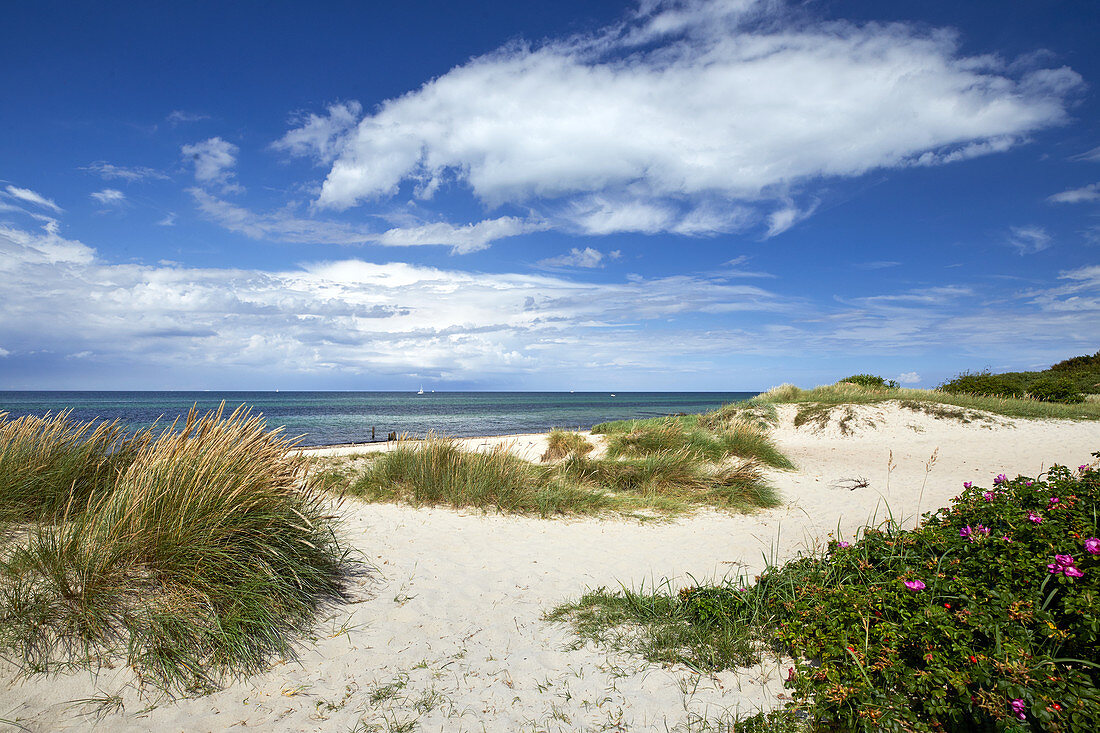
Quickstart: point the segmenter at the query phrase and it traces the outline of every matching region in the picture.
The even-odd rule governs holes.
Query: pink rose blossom
[[[964,482],[963,484],[963,488],[965,489],[969,489],[973,486],[972,482]]]
[[[1027,514],[1029,520],[1037,524],[1043,521],[1041,516],[1037,513],[1029,510]]]
[[[1085,549],[1092,555],[1100,554],[1100,538],[1093,537],[1085,540]]]
[[[1013,711],[1020,720],[1025,720],[1026,716],[1025,712],[1026,708],[1026,703],[1021,699],[1013,699],[1011,702],[1011,706]]]
[[[926,585],[922,581],[918,580],[914,580],[912,581],[904,581],[904,585],[911,590],[917,591],[925,589]]]

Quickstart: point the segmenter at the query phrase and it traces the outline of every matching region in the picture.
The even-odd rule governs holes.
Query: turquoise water
[[[454,437],[541,432],[553,428],[585,429],[605,420],[644,418],[679,413],[698,413],[754,396],[757,392],[635,392],[631,393],[489,392],[432,392],[421,395],[408,392],[186,392],[0,391],[0,409],[15,417],[26,414],[39,415],[71,408],[74,420],[119,419],[132,428],[145,427],[157,420],[170,422],[197,404],[200,410],[214,409],[224,400],[228,410],[244,404],[263,414],[270,429],[282,425],[289,436],[303,435],[302,445],[320,445],[366,442],[372,439],[383,440],[390,431],[422,438],[429,430]]]

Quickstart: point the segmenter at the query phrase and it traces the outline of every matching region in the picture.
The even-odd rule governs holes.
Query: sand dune
[[[1092,460],[1089,453],[1100,449],[1100,423],[1013,420],[991,416],[965,424],[890,405],[855,406],[842,429],[842,413],[823,425],[793,426],[793,407],[782,406],[774,438],[799,469],[771,473],[785,500],[782,507],[746,516],[705,511],[672,522],[644,523],[615,519],[542,519],[345,502],[345,531],[350,542],[377,570],[359,582],[355,601],[317,623],[315,637],[302,642],[300,657],[199,699],[165,701],[139,695],[126,668],[20,679],[9,665],[0,669],[0,718],[29,730],[81,729],[182,731],[261,730],[399,730],[454,731],[687,729],[691,719],[773,706],[783,691],[776,663],[700,679],[685,668],[661,668],[589,646],[569,650],[573,638],[564,627],[545,624],[542,613],[591,587],[648,584],[668,578],[679,585],[732,573],[760,571],[767,553],[786,559],[838,529],[844,535],[888,511],[911,522],[919,512],[945,505],[966,480],[986,486],[998,473],[1035,475],[1054,462],[1075,466]],[[511,443],[514,451],[534,460],[546,448],[543,435],[465,440],[467,447],[487,449],[497,442]]]

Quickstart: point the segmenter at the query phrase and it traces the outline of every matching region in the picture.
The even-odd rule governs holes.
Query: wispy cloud
[[[886,269],[900,266],[902,263],[898,261],[886,261],[874,261],[855,263],[853,266],[858,269],[865,270],[875,270]]]
[[[606,254],[596,249],[589,247],[583,249],[573,248],[567,253],[554,257],[544,259],[537,261],[540,266],[553,268],[558,267],[593,268],[602,267],[605,259],[617,259],[621,257],[621,251],[614,250]]]
[[[99,203],[106,206],[118,206],[126,202],[126,196],[121,190],[107,188],[100,191],[91,193],[90,197]]]
[[[195,122],[210,119],[210,115],[200,113],[190,112],[182,110],[174,110],[166,116],[165,120],[174,125]]]
[[[961,56],[954,34],[904,24],[792,23],[778,2],[646,3],[629,20],[594,32],[534,45],[514,44],[475,59],[364,115],[357,103],[332,104],[324,114],[305,117],[275,145],[293,154],[310,154],[329,168],[317,204],[338,210],[395,195],[405,185],[427,200],[444,186],[464,186],[489,206],[512,203],[534,208],[538,217],[564,229],[599,234],[625,231],[712,234],[759,226],[773,237],[814,212],[814,197],[807,190],[815,180],[859,176],[876,169],[947,163],[1009,149],[1032,132],[1064,121],[1069,97],[1082,87],[1081,77],[1069,68],[1040,69],[1005,64],[990,56]]]
[[[199,184],[220,186],[223,191],[241,191],[240,186],[232,182],[235,174],[236,157],[239,151],[237,146],[217,136],[201,142],[182,146],[181,151],[184,158],[193,164],[195,179]]]
[[[1095,162],[1100,162],[1100,145],[1088,151],[1072,157],[1071,160]]]
[[[138,166],[119,166],[103,161],[98,161],[78,169],[98,175],[105,180],[122,180],[128,182],[139,182],[149,180],[169,180],[169,176],[153,168]]]
[[[156,222],[158,226],[164,226],[169,227],[175,225],[177,219],[177,215],[173,212],[169,212],[160,220]]]
[[[1091,349],[1100,338],[1100,266],[1079,267],[1032,291],[1004,292],[991,304],[979,289],[951,285],[877,294],[833,303],[808,301],[766,289],[733,283],[727,273],[634,278],[592,283],[561,275],[474,272],[393,262],[381,264],[351,259],[306,263],[290,269],[190,268],[174,263],[151,266],[103,262],[90,246],[61,236],[55,227],[32,231],[0,224],[0,268],[6,287],[0,303],[0,343],[16,359],[32,350],[68,355],[90,352],[117,375],[137,366],[167,371],[179,364],[211,375],[264,374],[404,375],[429,373],[442,379],[485,382],[541,374],[658,374],[690,368],[697,374],[727,374],[731,355],[829,354],[852,351],[872,357],[952,351],[961,359],[1011,347],[1016,354]]]
[[[1016,248],[1021,255],[1033,254],[1044,250],[1050,247],[1053,240],[1044,228],[1036,226],[1017,227],[1013,226],[1010,230],[1010,234],[1007,240],[1008,244]]]
[[[1048,201],[1056,203],[1078,203],[1100,201],[1100,183],[1093,183],[1080,188],[1068,190],[1048,197]]]
[[[452,254],[466,254],[486,249],[494,241],[545,228],[545,223],[506,216],[460,225],[443,222],[421,223],[379,230],[364,225],[321,219],[306,219],[287,209],[269,213],[258,213],[218,198],[199,188],[193,188],[189,191],[203,215],[227,229],[255,239],[286,242],[347,245],[372,244],[397,247],[438,245],[450,247]]]
[[[9,184],[6,188],[7,195],[12,198],[36,206],[47,209],[56,213],[62,213],[63,210],[52,200],[43,196],[32,190],[18,187]]]
[[[272,144],[275,149],[284,151],[296,156],[312,156],[322,163],[331,163],[342,148],[347,134],[355,129],[362,112],[362,106],[357,101],[330,104],[325,115],[317,115],[312,113],[296,115],[291,123],[298,126],[287,132],[285,136]]]

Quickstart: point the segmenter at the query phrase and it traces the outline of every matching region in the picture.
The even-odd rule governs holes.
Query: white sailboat
[[[423,388],[422,384],[418,392],[417,391],[417,395],[424,395],[425,393],[423,389]]]

